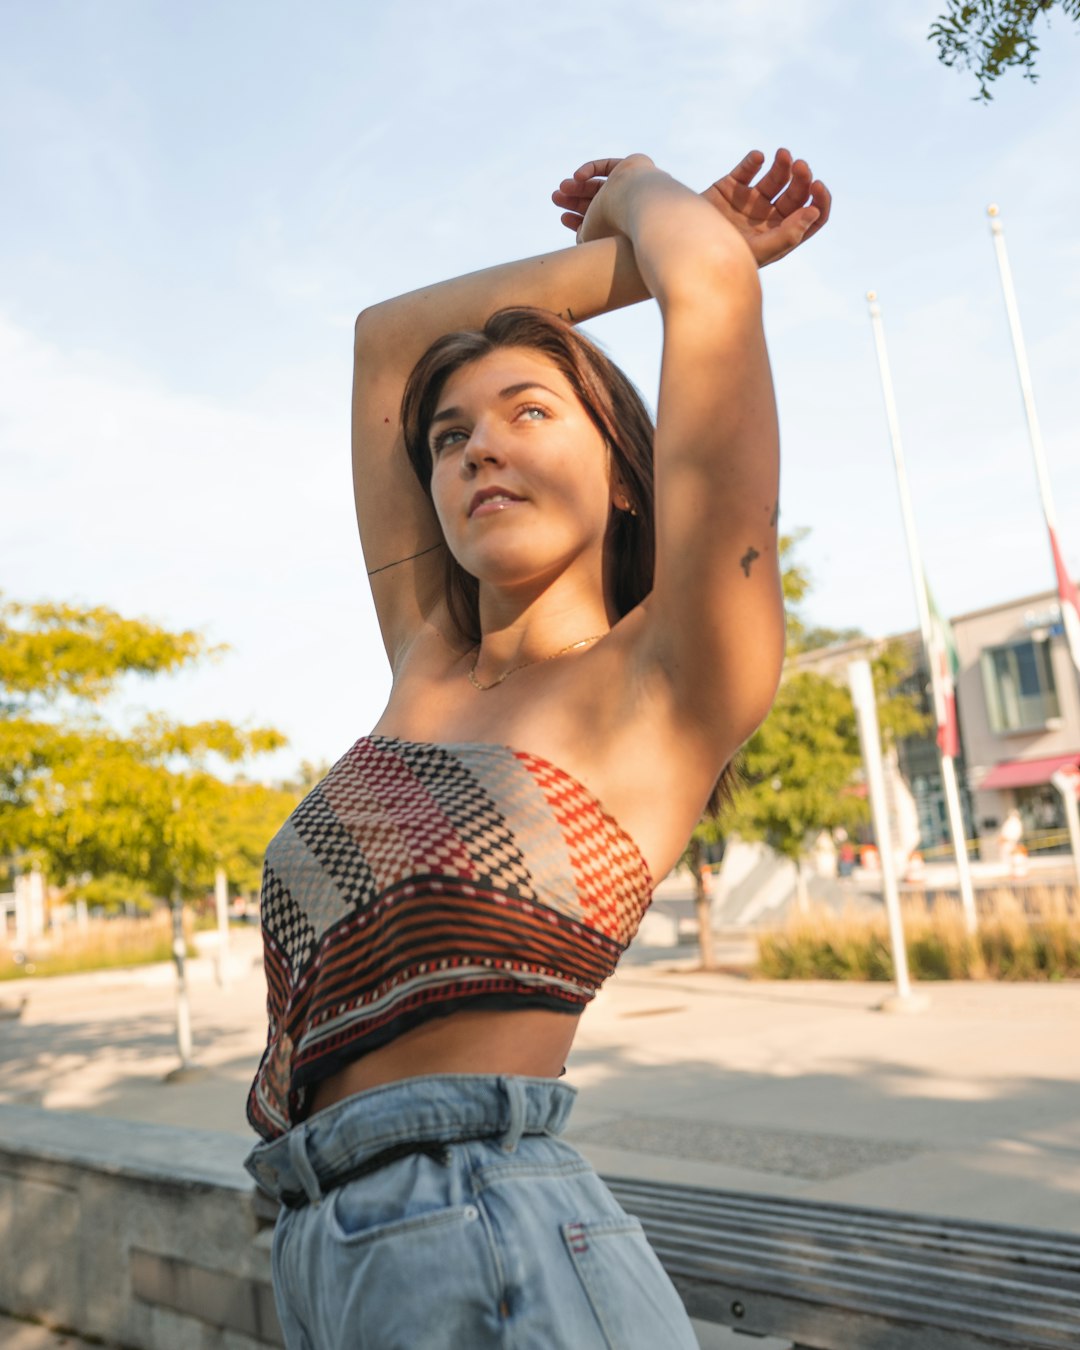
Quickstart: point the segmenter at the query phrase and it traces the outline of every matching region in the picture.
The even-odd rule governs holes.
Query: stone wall
[[[0,1107],[0,1310],[134,1350],[260,1350],[283,1345],[270,1286],[270,1241],[273,1208],[260,1203],[242,1163],[248,1145],[242,1137],[216,1132],[131,1123],[72,1113],[4,1105]]]

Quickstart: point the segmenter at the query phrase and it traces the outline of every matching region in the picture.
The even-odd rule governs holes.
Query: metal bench
[[[1036,1350],[1080,1346],[1080,1237],[1009,1226],[920,1216],[834,1204],[762,1196],[605,1176],[605,1180],[626,1209],[640,1218],[650,1241],[693,1316],[755,1336],[770,1335],[789,1339],[801,1350],[987,1350],[1008,1347]]]

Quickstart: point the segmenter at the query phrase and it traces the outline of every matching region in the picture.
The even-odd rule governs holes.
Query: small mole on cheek
[[[388,418],[390,417],[384,417],[384,422],[385,424],[389,424],[390,419]]]

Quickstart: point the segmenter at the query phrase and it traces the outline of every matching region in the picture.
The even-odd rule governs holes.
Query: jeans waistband
[[[358,1093],[320,1112],[277,1139],[256,1146],[244,1164],[261,1189],[288,1204],[318,1201],[327,1190],[412,1152],[437,1150],[440,1146],[481,1138],[497,1138],[506,1152],[513,1152],[523,1135],[561,1132],[577,1092],[567,1084],[553,1079],[500,1075],[444,1074],[410,1078]]]

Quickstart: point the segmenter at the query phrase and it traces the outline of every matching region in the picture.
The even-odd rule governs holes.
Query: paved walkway
[[[693,971],[693,948],[641,953],[612,980],[586,1014],[567,1071],[580,1093],[569,1133],[600,1171],[1080,1232],[1080,983],[1034,985],[924,985],[931,1006],[919,1015],[876,1011],[890,987],[824,983],[770,983]],[[242,1106],[264,1041],[264,994],[255,933],[244,932],[235,943],[236,972],[227,990],[216,986],[210,961],[191,962],[191,996],[198,1074],[171,1083],[164,1077],[176,1065],[173,975],[168,967],[0,985],[0,1007],[28,998],[20,1019],[0,1021],[0,1099],[120,1118],[247,1132]]]

